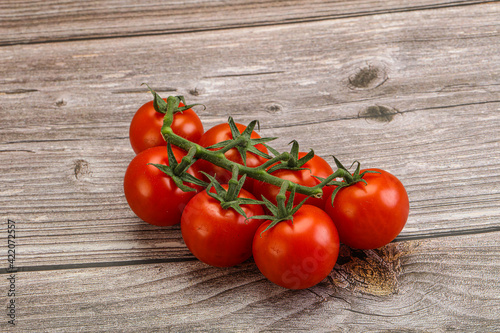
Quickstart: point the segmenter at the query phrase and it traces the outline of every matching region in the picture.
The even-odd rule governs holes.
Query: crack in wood
[[[16,89],[12,90],[0,91],[0,95],[18,94],[22,94],[34,92],[38,92],[40,90],[34,89]]]
[[[49,271],[60,270],[75,269],[100,268],[126,266],[153,264],[171,263],[193,261],[199,260],[193,256],[193,257],[174,258],[158,259],[136,260],[109,262],[84,263],[74,264],[50,265],[28,266],[20,266],[16,267],[16,273],[23,272]],[[7,270],[7,268],[0,268],[0,275],[5,274],[9,274],[13,272]]]
[[[64,139],[51,139],[29,140],[25,140],[11,141],[3,142],[3,144],[10,144],[29,143],[37,143],[54,142],[58,142],[79,141],[83,141],[88,142],[90,138],[68,138]],[[116,136],[114,137],[107,137],[95,138],[91,138],[91,140],[118,140],[129,139],[129,137],[128,136],[118,137],[120,136]]]
[[[299,123],[290,123],[285,125],[267,126],[261,126],[261,130],[268,129],[290,128],[293,127],[306,126],[318,124],[322,124],[348,120],[362,119],[367,118],[359,115],[355,116],[332,119],[327,119],[311,121],[307,122],[303,121]],[[397,114],[402,114],[406,113],[423,111],[439,109],[445,109],[458,107],[469,106],[474,106],[479,105],[500,103],[500,100],[493,100],[489,101],[484,101],[467,103],[459,104],[448,105],[436,106],[426,108],[403,110],[404,111],[397,110]]]
[[[488,233],[496,232],[500,232],[500,226],[490,226],[488,227],[476,228],[456,230],[448,231],[433,233],[413,235],[401,235],[396,238],[393,242],[403,242],[415,240],[431,239],[436,238],[448,237],[463,236]]]
[[[122,89],[111,91],[112,94],[126,94],[145,93],[149,93],[149,90],[140,88],[133,88],[131,89]],[[166,92],[173,92],[177,91],[177,88],[171,87],[154,87],[154,89],[157,93]]]
[[[0,153],[10,152],[8,153],[15,152],[23,152],[32,153],[36,153],[36,152],[32,150],[18,149],[7,149],[5,150],[0,150]]]
[[[286,72],[284,71],[270,71],[269,72],[265,72],[245,73],[225,74],[211,76],[207,76],[203,77],[204,79],[209,78],[218,78],[233,77],[252,76],[264,75],[277,74],[281,74]]]

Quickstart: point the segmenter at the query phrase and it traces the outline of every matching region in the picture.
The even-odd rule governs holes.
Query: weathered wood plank
[[[122,177],[133,153],[128,143],[128,124],[135,110],[150,98],[139,85],[148,81],[165,94],[185,94],[192,101],[207,104],[207,110],[199,112],[207,128],[229,116],[244,123],[256,118],[261,120],[262,135],[280,137],[275,146],[285,150],[291,138],[297,138],[305,149],[311,147],[321,156],[336,155],[347,164],[357,158],[368,167],[382,167],[399,176],[407,187],[412,202],[411,216],[402,236],[416,236],[456,230],[498,227],[500,195],[499,113],[500,101],[498,35],[500,6],[496,3],[428,12],[409,12],[289,25],[167,36],[1,47],[0,62],[8,71],[0,80],[0,219],[14,219],[19,225],[19,264],[25,266],[191,257],[182,242],[178,228],[158,230],[139,221],[127,207],[122,191]]]
[[[86,1],[84,5],[78,1],[30,1],[4,0],[0,5],[0,46],[24,43],[34,43],[116,37],[140,36],[191,32],[294,23],[381,14],[479,4],[489,2],[482,0],[422,0],[414,1],[410,4],[397,1],[336,1],[332,3],[319,0],[308,1],[302,0],[280,1],[256,1],[240,0],[227,2],[221,0],[217,1],[197,0],[168,2],[151,0],[142,2],[109,0],[103,1]]]
[[[500,268],[500,248],[498,244],[498,232],[467,237],[454,237],[395,244],[380,250],[352,253],[344,252],[330,277],[315,287],[301,291],[290,291],[272,284],[261,275],[251,261],[237,267],[224,269],[213,268],[196,261],[191,262],[50,271],[20,272],[16,274],[17,329],[21,331],[71,331],[77,328],[83,331],[207,331],[281,331],[285,332],[306,331],[324,332],[425,331],[493,332],[500,329],[500,305],[498,272]],[[1,321],[0,326],[5,329],[7,322]]]

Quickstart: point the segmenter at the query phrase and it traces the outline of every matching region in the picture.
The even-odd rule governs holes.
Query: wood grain
[[[159,230],[138,220],[128,208],[122,192],[122,176],[133,154],[128,142],[128,124],[135,110],[151,98],[140,86],[141,82],[154,83],[163,95],[180,93],[208,106],[199,113],[207,128],[231,115],[241,123],[260,118],[262,135],[280,137],[275,146],[284,150],[291,138],[297,138],[305,150],[311,148],[331,162],[329,155],[334,154],[347,164],[358,159],[367,167],[382,167],[396,174],[407,187],[411,201],[411,215],[402,236],[413,236],[458,230],[498,227],[500,195],[498,189],[500,174],[499,151],[499,93],[500,57],[496,49],[499,5],[482,5],[437,11],[423,18],[420,12],[389,14],[383,25],[378,17],[372,16],[277,27],[170,36],[2,47],[2,63],[10,70],[1,82],[0,168],[2,219],[18,220],[23,254],[19,264],[26,265],[142,260],[189,257],[177,228]],[[443,29],[438,23],[449,17],[459,17]],[[181,45],[198,45],[198,52],[193,54]],[[141,61],[148,57],[158,60],[154,66]],[[171,46],[180,51],[161,58]],[[231,50],[223,59],[216,54],[227,48]],[[313,141],[307,131],[315,132]],[[491,61],[480,61],[486,55]]]
[[[86,40],[100,38],[115,38],[186,33],[288,24],[392,13],[474,5],[489,2],[478,0],[423,0],[413,1],[409,4],[398,1],[341,1],[327,2],[319,0],[256,1],[240,0],[230,1],[216,0],[163,1],[151,0],[138,2],[127,0],[86,1],[84,5],[78,1],[30,1],[4,0],[0,5],[0,46],[28,43],[48,43],[56,41]]]
[[[4,231],[8,220],[16,220],[16,299],[18,325],[12,329],[5,317],[0,320],[0,331],[39,332],[105,331],[110,332],[162,331],[339,332],[500,332],[499,262],[500,202],[500,4],[496,1],[303,1],[215,1],[195,0],[174,2],[92,1],[56,1],[5,1],[0,6],[0,219]],[[183,243],[179,227],[157,228],[142,222],[129,210],[122,191],[123,172],[134,155],[128,141],[128,125],[138,107],[152,98],[140,83],[149,82],[162,96],[184,94],[189,102],[206,104],[198,110],[206,129],[232,116],[241,124],[259,118],[262,136],[278,136],[273,146],[284,151],[293,137],[306,149],[310,148],[333,164],[332,153],[347,165],[358,159],[364,167],[379,167],[396,174],[406,186],[412,203],[408,223],[396,242],[375,251],[356,251],[343,246],[335,269],[323,283],[303,291],[289,291],[273,285],[260,274],[252,261],[225,270],[205,266],[192,256]],[[9,275],[6,258],[0,268],[5,288]],[[8,304],[7,289],[0,290],[0,304]]]
[[[369,251],[364,256],[349,254],[342,258],[346,260],[338,264],[328,279],[308,290],[290,291],[272,284],[261,275],[251,261],[233,268],[220,269],[207,266],[197,261],[193,262],[29,272],[17,273],[17,285],[21,291],[16,298],[20,314],[18,330],[26,331],[35,327],[39,331],[66,331],[76,327],[84,331],[100,330],[109,332],[120,331],[228,331],[262,332],[283,331],[350,332],[383,331],[414,332],[443,330],[466,332],[479,332],[496,331],[500,326],[500,319],[496,310],[500,307],[498,271],[500,267],[498,237],[492,233],[467,237],[428,240],[389,246],[383,250]],[[392,279],[393,285],[387,289],[387,281]],[[380,290],[385,290],[384,296],[380,296]]]

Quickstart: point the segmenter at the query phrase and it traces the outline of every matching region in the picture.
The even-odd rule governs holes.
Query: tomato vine
[[[170,226],[180,223],[182,235],[187,247],[198,259],[213,266],[224,267],[239,264],[253,255],[257,266],[268,279],[279,285],[293,289],[307,288],[323,280],[334,267],[339,250],[339,242],[357,249],[374,249],[388,244],[402,231],[409,213],[409,200],[405,188],[395,176],[381,169],[361,170],[360,162],[356,161],[348,169],[333,155],[336,171],[312,150],[308,152],[300,151],[298,142],[292,139],[290,152],[279,152],[269,144],[274,138],[261,138],[253,129],[260,124],[255,119],[247,126],[235,123],[230,116],[227,123],[217,125],[205,132],[201,121],[191,108],[200,104],[187,104],[183,96],[170,96],[164,99],[148,86],[154,98],[136,112],[130,127],[130,139],[132,147],[137,154],[127,169],[124,180],[124,193],[131,209],[144,221],[157,226]],[[357,165],[353,173],[348,170]]]
[[[166,109],[163,125],[161,129],[161,133],[165,141],[186,151],[195,158],[205,160],[227,170],[232,170],[236,167],[240,175],[246,175],[254,179],[280,187],[286,182],[290,183],[287,190],[291,191],[293,189],[298,193],[314,197],[320,197],[324,194],[322,188],[337,178],[351,177],[349,173],[345,168],[340,168],[331,175],[321,181],[318,185],[311,187],[304,186],[272,175],[266,170],[269,166],[282,161],[289,161],[292,155],[287,152],[280,153],[270,159],[265,163],[257,167],[250,167],[230,161],[224,156],[224,152],[235,147],[247,147],[252,146],[252,140],[248,136],[242,135],[230,142],[220,150],[213,151],[178,135],[172,130],[171,125],[173,121],[173,112],[183,97],[177,96],[169,96],[164,106]],[[150,90],[155,97],[155,101],[161,100],[153,90]],[[262,144],[262,141],[257,142]]]

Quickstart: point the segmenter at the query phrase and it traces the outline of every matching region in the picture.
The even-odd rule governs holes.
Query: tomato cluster
[[[404,227],[409,213],[409,202],[405,188],[395,176],[381,169],[360,170],[359,166],[352,175],[335,159],[338,169],[335,173],[329,163],[312,152],[301,152],[295,140],[289,154],[281,155],[266,143],[272,139],[262,138],[253,130],[255,121],[248,126],[232,122],[217,125],[205,132],[199,117],[182,99],[175,100],[175,112],[167,108],[167,100],[160,100],[152,90],[155,100],[140,107],[130,124],[130,142],[136,154],[126,170],[124,181],[124,191],[128,204],[135,214],[144,221],[157,226],[172,226],[180,223],[181,233],[187,247],[198,259],[212,266],[225,267],[236,265],[252,257],[260,271],[271,281],[281,286],[292,289],[308,288],[322,281],[332,270],[337,260],[340,242],[357,249],[372,249],[381,247],[392,241]],[[321,188],[322,196],[308,196],[300,192],[301,188]],[[165,133],[174,138],[182,138],[183,148],[171,144]],[[260,170],[251,178],[237,173],[250,168]],[[174,117],[165,125],[166,113]],[[161,132],[166,125],[170,131]]]

